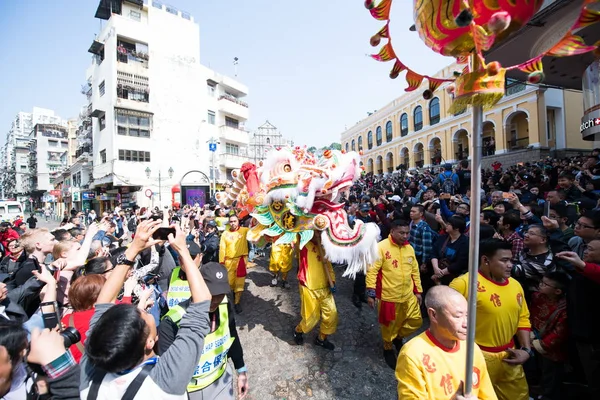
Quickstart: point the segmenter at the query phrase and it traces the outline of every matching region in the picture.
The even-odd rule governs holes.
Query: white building
[[[13,121],[6,137],[6,141],[0,155],[0,167],[3,171],[1,179],[2,181],[3,197],[14,198],[23,201],[28,198],[30,189],[29,152],[29,144],[30,136],[36,124],[43,124],[64,126],[65,122],[51,110],[38,107],[34,107],[32,112],[18,112]]]
[[[267,120],[252,134],[249,147],[250,148],[249,157],[255,164],[262,160],[264,160],[269,151],[274,148],[279,147],[293,146],[294,142],[283,137],[283,136],[279,130]]]
[[[153,0],[100,0],[95,17],[107,21],[88,51],[94,54],[93,61],[86,73],[89,108],[83,112],[79,133],[80,145],[93,155],[92,178],[89,191],[81,193],[81,199],[94,197],[93,207],[100,211],[113,208],[116,202],[135,203],[141,206],[149,206],[162,196],[162,204],[170,203],[171,190],[189,170],[198,170],[209,176],[212,159],[208,142],[211,138],[220,143],[215,163],[220,169],[218,180],[225,180],[228,171],[241,165],[240,154],[245,155],[248,139],[242,125],[248,117],[248,106],[241,99],[249,92],[246,87],[233,79],[220,75],[200,64],[200,43],[199,26],[189,14]],[[208,182],[199,180],[198,185],[204,187],[208,197]],[[153,192],[152,201],[144,195]],[[77,156],[87,153],[78,151]]]

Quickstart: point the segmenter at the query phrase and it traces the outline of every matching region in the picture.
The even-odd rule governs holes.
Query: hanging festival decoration
[[[545,0],[484,1],[466,0],[414,0],[415,25],[410,29],[417,31],[423,42],[431,49],[439,54],[456,58],[457,64],[466,64],[472,56],[477,66],[473,72],[468,66],[461,72],[446,78],[436,78],[421,74],[411,69],[399,59],[390,34],[390,14],[393,0],[366,0],[364,4],[374,18],[386,23],[369,41],[374,48],[384,43],[379,52],[370,56],[375,60],[383,62],[394,61],[394,65],[390,73],[390,78],[396,79],[400,73],[406,71],[407,92],[417,90],[425,80],[429,86],[423,93],[424,99],[431,99],[435,91],[444,83],[454,82],[448,91],[454,94],[454,100],[448,113],[458,113],[464,111],[468,105],[480,105],[486,108],[492,107],[504,96],[506,71],[518,69],[528,74],[527,83],[537,84],[543,81],[544,76],[542,60],[544,56],[563,57],[598,51],[599,42],[589,46],[581,36],[576,35],[575,32],[600,21],[600,12],[587,7],[599,0],[585,0],[578,17],[572,26],[558,42],[548,50],[518,65],[503,68],[496,60],[486,64],[483,53],[528,23],[540,9]]]

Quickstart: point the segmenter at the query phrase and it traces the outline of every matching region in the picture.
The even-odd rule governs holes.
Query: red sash
[[[298,274],[298,280],[301,285],[306,286],[306,275],[308,267],[308,250],[306,246],[304,246],[300,251],[299,263]]]
[[[236,277],[240,278],[241,277],[245,277],[247,273],[246,268],[246,264],[243,256],[241,256],[239,261],[238,264],[236,271]]]
[[[380,309],[378,319],[379,323],[387,327],[391,322],[395,320],[396,316],[395,303],[380,300]]]

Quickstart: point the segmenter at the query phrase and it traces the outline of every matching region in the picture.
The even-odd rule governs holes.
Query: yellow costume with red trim
[[[398,398],[404,400],[427,400],[450,399],[455,394],[464,378],[466,367],[466,343],[462,341],[457,341],[453,349],[449,349],[445,347],[427,330],[406,343],[403,347],[399,355],[395,371],[398,382]],[[496,400],[497,398],[488,373],[484,357],[478,346],[475,346],[473,369],[473,395],[482,400]]]
[[[334,298],[331,292],[329,280],[325,268],[329,269],[329,274],[335,284],[335,277],[333,268],[330,262],[323,258],[320,246],[311,240],[300,251],[298,275],[301,306],[301,315],[302,319],[296,328],[296,332],[307,333],[311,331],[320,320],[319,338],[322,340],[327,336],[335,333],[338,323],[338,314]]]
[[[271,248],[269,270],[275,274],[281,273],[283,281],[287,280],[287,273],[292,269],[293,244],[273,244]]]
[[[220,239],[219,256],[219,262],[225,266],[228,272],[228,278],[230,286],[235,295],[235,304],[238,304],[245,285],[246,269],[248,250],[248,243],[246,237],[248,230],[246,227],[240,227],[234,231],[230,230],[224,231]]]
[[[515,347],[513,339],[518,330],[531,330],[530,316],[521,285],[516,280],[509,278],[503,283],[491,281],[479,273],[477,289],[477,312],[475,341],[480,347],[483,353],[494,388],[500,400],[529,400],[528,387],[522,365],[508,364],[502,361],[509,356],[506,349]],[[469,274],[467,273],[451,281],[450,286],[468,298],[468,286]]]
[[[385,350],[391,350],[393,339],[406,337],[420,328],[422,324],[422,318],[419,305],[415,293],[422,293],[419,268],[413,247],[407,243],[401,245],[395,244],[390,235],[388,238],[378,243],[379,257],[368,270],[366,278],[367,291],[375,291],[376,296],[379,300],[378,309],[380,326]]]

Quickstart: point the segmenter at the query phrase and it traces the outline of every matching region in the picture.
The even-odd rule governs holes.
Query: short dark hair
[[[481,224],[479,229],[480,235],[480,240],[485,240],[493,238],[494,234],[496,234],[496,231],[493,226],[484,224]]]
[[[410,207],[412,208],[416,208],[418,209],[420,213],[424,214],[425,213],[425,209],[423,205],[419,204],[415,204]]]
[[[587,218],[591,220],[595,229],[600,229],[600,211],[598,211],[590,210],[585,212],[580,216]]]
[[[461,168],[468,168],[469,162],[466,160],[461,160],[460,163]]]
[[[511,230],[516,230],[522,223],[520,216],[520,212],[516,210],[508,210],[502,217],[502,225],[508,225]]]
[[[92,365],[111,373],[116,373],[133,368],[141,363],[144,357],[146,341],[149,335],[149,329],[136,305],[128,304],[119,304],[109,308],[98,320],[94,328],[87,337],[85,344],[85,351]]]
[[[500,218],[499,214],[497,213],[493,210],[483,210],[482,212],[484,221],[485,220],[489,220],[491,226],[496,227],[498,222]]]
[[[84,267],[84,275],[100,274],[104,274],[106,271],[106,263],[110,259],[106,257],[97,257],[92,259],[88,260]]]
[[[572,181],[576,178],[575,177],[572,173],[564,171],[565,172],[560,173],[558,177],[558,179],[564,178]]]
[[[71,235],[73,237],[74,237],[78,236],[82,234],[82,230],[78,228],[73,228],[68,231]]]
[[[63,229],[58,229],[51,232],[54,236],[57,241],[62,241],[67,240],[67,235],[70,234],[67,230]]]
[[[27,331],[23,328],[22,323],[15,321],[11,321],[3,318],[0,322],[0,346],[5,347],[9,356],[12,365],[15,366],[22,360],[22,351],[28,348]]]
[[[558,203],[550,206],[550,209],[555,211],[558,217],[561,218],[566,218],[568,217],[568,213],[567,206],[564,204]]]
[[[448,219],[448,224],[452,226],[453,228],[458,230],[460,234],[464,234],[464,233],[466,229],[466,219],[458,215],[454,215]]]
[[[491,258],[500,250],[512,250],[512,243],[499,239],[492,238],[486,240],[480,241],[479,250],[479,256],[480,258],[484,256]]]
[[[544,277],[552,281],[556,287],[556,288],[561,290],[565,295],[571,283],[571,278],[565,273],[561,271],[552,271],[544,274]]]
[[[391,230],[392,230],[399,227],[408,227],[410,226],[409,222],[404,219],[397,219],[391,222]]]

